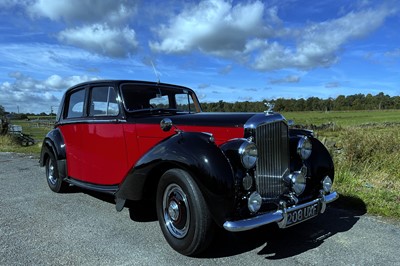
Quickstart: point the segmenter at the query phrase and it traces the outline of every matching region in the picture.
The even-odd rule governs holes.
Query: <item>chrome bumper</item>
[[[321,194],[320,197],[312,201],[298,205],[286,208],[284,207],[274,212],[264,214],[250,218],[236,221],[227,221],[222,225],[227,231],[236,232],[245,231],[253,229],[261,226],[275,222],[278,223],[280,228],[285,228],[287,221],[287,213],[293,211],[318,203],[319,205],[319,213],[324,213],[326,209],[326,205],[331,202],[335,201],[339,196],[337,192],[331,192],[330,194],[326,195]]]

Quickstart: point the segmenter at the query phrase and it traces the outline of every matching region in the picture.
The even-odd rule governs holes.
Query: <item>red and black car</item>
[[[71,185],[111,194],[115,197],[117,210],[121,211],[127,201],[150,200],[154,202],[161,229],[168,243],[177,251],[186,255],[196,255],[203,251],[211,241],[214,224],[233,232],[248,230],[271,223],[276,223],[283,228],[305,221],[325,211],[326,204],[338,198],[338,194],[331,190],[334,174],[334,166],[330,155],[322,143],[316,139],[311,131],[290,128],[285,118],[280,114],[269,110],[262,113],[203,113],[195,93],[191,89],[175,85],[151,82],[123,80],[103,80],[79,84],[66,91],[57,115],[56,127],[46,135],[43,143],[40,162],[45,168],[48,185],[55,192],[63,192]]]

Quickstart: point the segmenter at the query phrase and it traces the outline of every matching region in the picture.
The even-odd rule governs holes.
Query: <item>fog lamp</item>
[[[324,192],[328,193],[331,192],[332,184],[333,183],[331,178],[328,176],[327,176],[323,179],[322,184],[322,185]]]
[[[292,190],[296,195],[300,195],[304,192],[306,185],[306,179],[305,175],[303,171],[298,171],[300,172],[296,172],[290,176]]]
[[[256,164],[256,162],[258,157],[257,146],[252,142],[246,141],[242,143],[239,149],[239,152],[242,164],[246,169],[250,169],[254,167]]]
[[[303,136],[299,141],[298,143],[297,150],[298,155],[300,156],[302,160],[305,160],[309,158],[312,152],[312,145],[310,140],[307,136]]]
[[[262,198],[260,194],[257,192],[253,192],[248,199],[248,208],[251,213],[254,213],[258,211],[261,207],[262,202]]]

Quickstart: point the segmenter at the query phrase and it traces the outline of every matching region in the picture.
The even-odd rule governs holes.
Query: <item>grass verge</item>
[[[335,165],[335,177],[334,188],[343,196],[349,198],[358,198],[364,203],[368,213],[388,217],[400,219],[400,173],[398,169],[400,158],[400,125],[385,126],[384,124],[349,126],[337,129],[334,135],[332,131],[326,132],[322,131],[318,134],[328,136],[331,140],[331,147],[328,147],[334,159]],[[359,205],[360,201],[356,201],[353,205],[346,204],[349,208],[360,209]]]
[[[42,143],[40,142],[33,144],[35,145],[27,146],[21,146],[12,136],[8,135],[3,135],[5,136],[0,136],[0,152],[10,152],[23,153],[35,155],[39,156],[39,154],[41,150]]]

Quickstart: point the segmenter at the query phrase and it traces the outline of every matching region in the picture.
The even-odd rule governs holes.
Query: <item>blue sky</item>
[[[77,83],[94,79],[128,79],[157,81],[152,65],[154,64],[162,82],[187,86],[195,90],[201,101],[255,101],[279,98],[303,98],[314,97],[327,98],[360,93],[376,95],[380,92],[393,96],[400,94],[400,1],[336,0],[317,1],[311,0],[234,1],[218,0],[201,1],[103,0],[0,0],[0,104],[10,112],[47,112],[57,106],[65,89]]]

